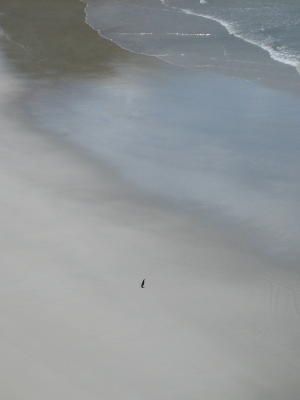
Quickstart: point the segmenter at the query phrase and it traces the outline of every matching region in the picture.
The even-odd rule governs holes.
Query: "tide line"
[[[162,36],[160,35],[175,36],[192,36],[207,37],[212,35],[209,33],[192,33],[172,32],[161,33],[145,32],[118,32],[115,34],[125,36],[152,36],[157,35]]]

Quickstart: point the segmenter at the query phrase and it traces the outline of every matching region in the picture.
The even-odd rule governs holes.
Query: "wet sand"
[[[10,40],[3,44],[3,54],[10,59],[8,64],[0,63],[1,98],[1,150],[0,167],[1,203],[1,312],[0,347],[2,356],[0,393],[4,399],[36,400],[41,399],[174,399],[280,399],[297,400],[299,391],[299,282],[297,273],[274,268],[273,261],[249,246],[243,237],[225,227],[216,229],[216,225],[207,222],[199,224],[175,207],[168,206],[121,179],[119,171],[83,150],[78,145],[51,134],[47,129],[39,130],[31,114],[26,113],[26,100],[31,98],[33,89],[42,86],[56,89],[60,78],[103,80],[132,65],[147,66],[153,75],[160,73],[158,62],[127,54],[109,42],[102,41],[83,21],[83,7],[75,1],[53,3],[44,1],[40,11],[32,0],[30,9],[17,2],[7,2],[3,12],[23,18],[28,10],[28,24],[5,25]],[[37,35],[33,11],[44,13],[49,6],[47,15],[62,18],[61,28],[65,27],[65,21],[75,15],[70,27],[72,33],[82,29],[80,51],[67,40],[59,41],[51,35],[53,20],[49,24],[41,23]],[[37,40],[53,42],[53,54],[44,53],[39,43],[28,50],[29,32]],[[90,35],[90,47],[83,46],[82,35]],[[95,46],[99,46],[98,56],[94,58]],[[145,290],[139,287],[145,277]],[[65,36],[57,29],[58,38]],[[88,52],[82,57],[82,48]]]

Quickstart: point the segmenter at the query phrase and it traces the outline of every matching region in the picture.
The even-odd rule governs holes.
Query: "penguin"
[[[144,288],[145,283],[145,279],[144,278],[141,284],[141,288]]]

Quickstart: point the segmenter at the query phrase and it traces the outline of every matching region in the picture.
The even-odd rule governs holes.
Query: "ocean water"
[[[139,81],[130,71],[121,74],[120,80],[112,78],[107,87],[93,83],[77,90],[82,94],[80,100],[74,100],[67,87],[64,98],[64,111],[55,124],[55,118],[49,120],[45,114],[42,119],[48,121],[47,128],[57,131],[116,166],[127,180],[136,184],[148,193],[163,197],[181,207],[199,212],[204,210],[230,221],[257,237],[269,254],[283,254],[285,260],[297,265],[299,255],[300,221],[299,208],[300,194],[299,175],[300,77],[297,70],[300,59],[300,3],[296,0],[278,1],[256,0],[170,0],[86,0],[86,22],[102,36],[133,52],[154,56],[173,64],[185,67],[182,72],[167,80],[164,75],[160,79],[148,77],[146,71]],[[196,75],[198,70],[213,72],[213,75]],[[54,95],[51,108],[61,101]],[[106,128],[97,131],[103,120]],[[254,85],[248,82],[249,78],[255,81]],[[221,79],[219,73],[227,77]]]
[[[258,21],[250,12],[231,1],[226,2],[226,7],[217,2],[133,0],[88,0],[84,15],[84,4],[76,1],[77,13],[70,15],[69,3],[48,3],[48,14],[54,18],[58,28],[53,32],[53,21],[47,16],[47,23],[40,23],[45,10],[32,0],[32,7],[19,3],[27,17],[16,19],[14,11],[10,16],[11,4],[8,0],[0,21],[6,36],[10,38],[5,48],[7,53],[22,72],[26,71],[31,80],[31,89],[22,105],[34,124],[71,142],[117,169],[126,182],[140,188],[145,193],[190,213],[201,224],[206,216],[249,236],[270,256],[278,259],[280,263],[298,270],[300,229],[299,203],[300,199],[300,140],[299,136],[300,116],[300,78],[295,66],[274,60],[267,51],[253,43]],[[131,56],[131,52],[147,54],[176,65],[146,62],[155,58]],[[297,12],[292,12],[292,2],[285,2],[286,10],[282,15],[291,13],[296,31]],[[229,24],[232,30],[235,22],[236,35],[247,37],[247,41],[232,34],[222,25]],[[249,17],[247,34],[239,14]],[[65,32],[66,20],[69,28],[67,40],[60,40]],[[296,51],[291,43],[288,54],[296,58]],[[252,8],[267,7],[253,1]],[[235,19],[244,28],[243,34],[239,31]],[[273,47],[278,34],[278,30],[274,29]],[[122,51],[110,41],[131,51]],[[160,64],[168,68],[153,68],[153,64]],[[252,17],[253,22],[252,31],[248,26]],[[276,10],[277,24],[281,21]],[[199,17],[200,11],[208,17]],[[222,24],[211,19],[222,20]]]
[[[87,9],[87,22],[97,28],[99,34],[84,23],[83,4],[75,0],[0,0],[0,23],[4,32],[0,42],[7,63],[2,67],[0,49],[0,78],[2,182],[2,226],[7,227],[2,242],[2,295],[3,374],[2,398],[43,399],[147,398],[166,399],[299,400],[299,331],[300,147],[300,95],[286,84],[300,79],[295,68],[272,59],[266,51],[232,35],[219,23],[187,12],[175,12],[159,1],[152,2],[152,12],[141,0],[136,2],[139,18],[134,7],[123,7],[124,3],[102,0]],[[179,59],[186,59],[185,68],[174,67],[153,58],[133,55],[101,37],[102,22],[106,29],[105,36],[126,47],[128,38],[137,51],[167,51],[174,55],[166,61],[176,65]],[[144,200],[179,211],[176,217],[124,199],[124,186]],[[120,191],[107,185],[104,163],[118,171]],[[199,71],[199,62],[213,64],[212,71]],[[161,29],[161,40],[155,40],[153,22]],[[147,285],[142,293],[138,284],[145,276]],[[280,89],[272,83],[274,79],[284,83]],[[87,164],[83,152],[94,162]],[[264,79],[272,71],[270,82]]]
[[[300,61],[300,4],[298,0],[289,0],[285,1],[277,0],[226,0],[226,2],[219,0],[196,1],[194,0],[168,0],[161,3],[169,7],[175,7],[188,15],[202,15],[218,22],[225,26],[229,33],[237,36],[264,49],[269,52],[270,56],[276,60],[293,66],[299,69]]]
[[[221,0],[143,0],[139,1],[133,0],[104,2],[97,0],[87,0],[87,21],[104,36],[132,51],[156,56],[166,61],[178,65],[221,70],[235,69],[235,73],[242,69],[246,73],[262,78],[270,73],[270,69],[279,70],[279,66],[272,64],[270,58],[299,70],[300,54],[300,3],[296,0],[279,1],[263,0],[229,0],[225,2]],[[215,24],[208,23],[204,20],[214,21]],[[254,45],[256,49],[252,48],[249,44]]]

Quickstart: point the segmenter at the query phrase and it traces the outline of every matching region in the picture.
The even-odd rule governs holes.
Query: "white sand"
[[[113,174],[76,151],[39,132],[31,132],[15,119],[14,97],[22,87],[2,69],[0,163],[1,208],[0,275],[1,314],[0,323],[0,398],[7,400],[59,400],[126,399],[150,400],[285,399],[299,399],[299,307],[298,282],[292,282],[290,277],[277,275],[268,264],[234,244],[234,239],[208,229],[197,230],[181,217],[150,205],[125,190]],[[146,289],[140,289],[139,283],[146,277]]]

